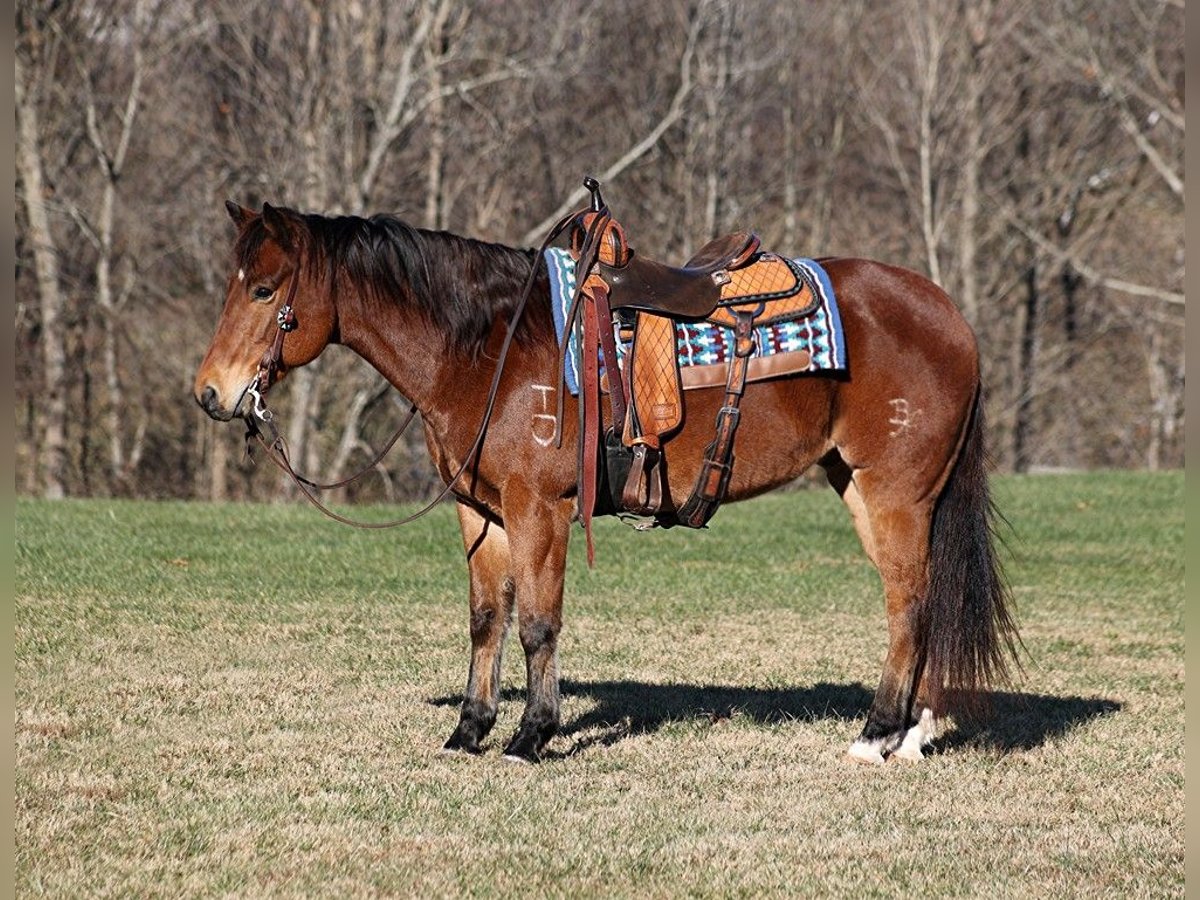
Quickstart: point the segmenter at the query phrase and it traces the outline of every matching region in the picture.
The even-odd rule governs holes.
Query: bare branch
[[[1130,137],[1176,197],[1182,200],[1184,189],[1183,180],[1171,167],[1144,134],[1130,109],[1127,97],[1115,80],[1106,74],[1102,74],[1102,84],[1105,90],[1113,96],[1116,102],[1118,115],[1122,128]],[[1104,69],[1094,46],[1089,42],[1088,47],[1092,62],[1097,71],[1104,73]]]
[[[379,170],[392,144],[403,131],[401,117],[415,81],[413,66],[416,56],[422,49],[431,30],[445,21],[450,5],[449,0],[438,0],[437,8],[431,10],[429,3],[422,3],[421,10],[414,32],[409,38],[397,69],[391,101],[373,142],[359,180],[357,202],[359,209],[365,209],[372,193]]]
[[[658,143],[662,135],[680,118],[684,110],[684,105],[693,85],[691,68],[698,36],[703,18],[698,12],[693,16],[684,50],[679,63],[679,83],[666,112],[648,134],[630,148],[596,177],[602,182],[613,179]],[[527,244],[538,242],[550,228],[586,196],[588,190],[581,186],[572,191],[556,209],[524,234],[520,240]]]
[[[1143,297],[1169,304],[1181,306],[1185,304],[1185,295],[1150,286],[1130,282],[1105,275],[1085,262],[1076,255],[1063,250],[1045,238],[1036,230],[1020,219],[1012,209],[1006,209],[1002,212],[1010,223],[1043,251],[1060,262],[1068,263],[1089,282],[1129,295]]]
[[[69,201],[63,201],[61,205],[79,228],[82,234],[95,249],[99,250],[103,247],[101,240],[76,203]]]
[[[515,78],[526,77],[529,71],[524,68],[510,63],[508,68],[491,72],[478,77],[459,81],[427,94],[420,100],[415,102],[399,123],[399,131],[402,131],[417,120],[438,98],[442,99],[456,95],[465,100],[476,89]]]

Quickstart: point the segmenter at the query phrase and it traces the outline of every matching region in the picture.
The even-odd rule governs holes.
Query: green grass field
[[[580,539],[573,542],[561,645],[564,726],[547,761],[535,767],[504,763],[498,750],[520,717],[524,681],[519,645],[510,637],[500,721],[480,759],[438,754],[454,725],[467,665],[466,568],[451,508],[402,530],[372,534],[332,524],[307,507],[77,501],[16,505],[16,840],[18,893],[81,896],[311,895],[552,896],[798,895],[1182,896],[1184,881],[1184,523],[1182,474],[1099,474],[995,479],[995,495],[1012,525],[1006,564],[1028,653],[1024,678],[997,695],[989,721],[951,723],[925,763],[861,767],[843,755],[860,728],[883,660],[885,625],[878,582],[834,493],[797,490],[722,509],[708,533],[636,533],[613,520],[598,523],[596,570],[586,570]]]

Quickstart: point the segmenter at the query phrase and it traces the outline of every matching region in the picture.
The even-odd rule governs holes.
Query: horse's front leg
[[[507,758],[530,762],[538,760],[546,744],[559,726],[559,689],[557,659],[557,640],[560,632],[566,555],[573,501],[549,500],[535,496],[525,487],[517,486],[505,492],[504,501],[505,523],[510,542],[513,581],[515,585],[519,635],[526,656],[527,679],[526,706],[517,731],[504,752]]]
[[[495,723],[498,707],[502,648],[513,606],[514,583],[511,577],[509,545],[504,528],[467,505],[458,503],[458,512],[470,574],[470,631],[472,651],[468,682],[458,725],[444,746],[446,751],[480,753],[480,743]]]

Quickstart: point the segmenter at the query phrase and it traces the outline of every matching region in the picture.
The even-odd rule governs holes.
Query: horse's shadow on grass
[[[563,725],[559,733],[566,737],[580,735],[565,755],[572,755],[594,746],[610,746],[632,735],[653,733],[669,723],[690,720],[714,723],[743,716],[756,723],[811,722],[832,719],[852,721],[865,718],[874,695],[865,685],[822,683],[797,688],[767,688],[669,683],[659,684],[628,680],[604,681],[562,680],[562,696],[590,699],[595,706]],[[1003,753],[1031,750],[1122,708],[1121,702],[1097,697],[1056,696],[1019,692],[993,692],[986,698],[979,714],[958,717],[931,749],[934,754],[963,746]],[[433,706],[458,706],[462,701],[461,695],[431,698]],[[506,687],[501,698],[507,701],[523,701],[524,690]]]

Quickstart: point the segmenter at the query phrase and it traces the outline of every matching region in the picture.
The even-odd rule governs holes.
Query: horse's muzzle
[[[196,397],[197,402],[210,418],[220,421],[228,421],[232,419],[235,411],[225,409],[221,406],[217,390],[209,384]]]

